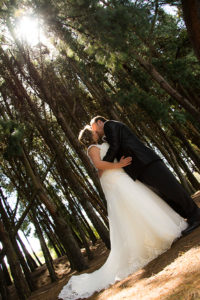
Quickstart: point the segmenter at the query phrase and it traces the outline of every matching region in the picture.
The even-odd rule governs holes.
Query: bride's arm
[[[122,157],[119,162],[113,162],[102,161],[100,157],[100,149],[95,146],[94,146],[89,149],[88,154],[90,157],[94,165],[97,169],[102,170],[115,169],[124,167],[131,164],[132,159],[131,157],[127,157],[127,158]]]

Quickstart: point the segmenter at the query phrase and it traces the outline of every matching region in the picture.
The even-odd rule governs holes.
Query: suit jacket
[[[104,127],[104,131],[107,141],[110,146],[106,154],[103,159],[104,161],[113,162],[116,157],[119,161],[122,156],[127,156],[125,157],[132,156],[132,164],[128,166],[124,167],[124,169],[129,176],[135,180],[139,177],[148,165],[155,161],[161,160],[161,158],[152,150],[143,144],[133,133],[126,125],[122,123],[117,121],[110,120],[105,122]]]

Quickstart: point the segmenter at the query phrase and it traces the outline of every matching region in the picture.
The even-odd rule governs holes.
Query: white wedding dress
[[[101,184],[107,201],[108,214],[110,231],[111,251],[106,261],[102,267],[96,271],[79,275],[73,276],[63,288],[59,297],[65,300],[72,300],[89,297],[95,292],[106,288],[110,285],[126,277],[130,274],[143,267],[149,262],[168,249],[169,249],[173,241],[177,238],[181,236],[181,231],[187,228],[187,222],[179,215],[151,190],[138,180],[134,181],[128,176],[122,168],[104,171],[100,179]],[[106,142],[101,145],[96,145],[100,150],[101,160],[107,152],[109,146]]]

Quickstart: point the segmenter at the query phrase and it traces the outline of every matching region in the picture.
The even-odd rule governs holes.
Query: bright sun
[[[33,46],[39,43],[40,42],[44,43],[46,39],[46,38],[39,22],[38,19],[32,17],[26,16],[24,16],[19,19],[18,24],[16,28],[16,31],[18,38],[22,40],[27,42],[30,46]]]

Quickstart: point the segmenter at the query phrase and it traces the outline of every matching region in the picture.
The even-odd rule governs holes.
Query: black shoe
[[[195,229],[200,226],[200,220],[197,220],[192,223],[190,223],[188,227],[184,230],[183,230],[181,234],[182,234],[182,236],[188,235],[190,233]]]

